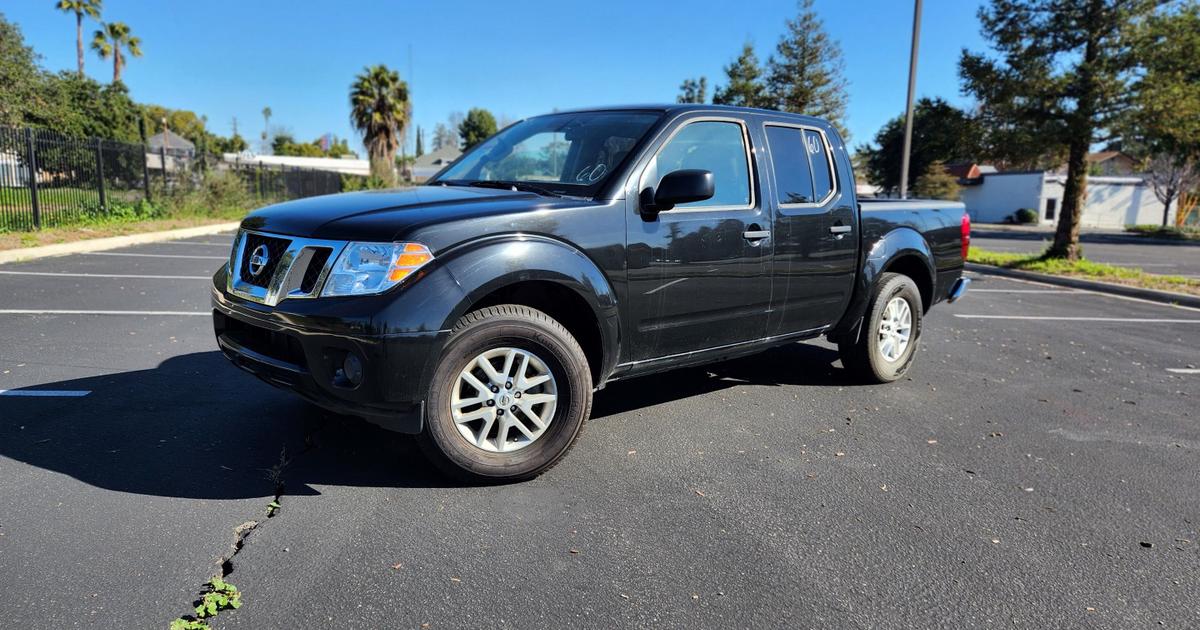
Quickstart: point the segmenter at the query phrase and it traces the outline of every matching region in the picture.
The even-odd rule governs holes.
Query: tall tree
[[[488,110],[481,108],[471,108],[458,128],[462,143],[462,147],[464,151],[485,140],[497,132],[497,124],[495,118]]]
[[[261,149],[262,153],[266,154],[271,145],[270,143],[269,130],[270,129],[269,122],[273,113],[271,107],[267,106],[260,111],[264,119],[264,128],[260,135],[261,143]]]
[[[940,98],[922,98],[914,105],[913,138],[908,185],[914,185],[918,175],[926,172],[934,162],[948,163],[979,159],[981,150],[979,125],[971,116]],[[867,178],[874,184],[890,191],[899,189],[903,146],[904,118],[902,114],[888,121],[876,135],[872,146],[860,147]]]
[[[677,103],[687,103],[702,104],[707,102],[707,81],[706,77],[702,76],[697,79],[688,78],[684,80],[680,87],[680,93],[677,98]]]
[[[998,120],[1018,129],[1033,130],[1046,146],[1066,147],[1067,169],[1064,196],[1054,240],[1047,255],[1075,260],[1080,257],[1079,233],[1080,219],[1086,197],[1087,155],[1093,143],[1104,140],[1121,114],[1129,107],[1133,71],[1137,60],[1133,53],[1133,28],[1150,16],[1161,0],[994,0],[979,11],[983,34],[995,51],[995,56],[963,51],[959,64],[965,90],[979,101],[986,120]]]
[[[416,130],[415,140],[414,157],[421,157],[425,152],[424,148],[423,133],[422,129],[418,126]]]
[[[948,200],[958,200],[960,196],[960,187],[956,178],[949,172],[941,161],[933,161],[917,180],[913,188],[914,193],[918,198]]]
[[[134,57],[142,57],[142,51],[140,47],[141,42],[140,38],[132,35],[129,26],[122,22],[113,22],[109,23],[102,23],[101,28],[95,31],[91,45],[92,49],[103,59],[113,58],[113,83],[121,82],[121,73],[125,63],[125,52]]]
[[[1173,203],[1182,195],[1200,188],[1200,167],[1194,159],[1165,154],[1158,154],[1148,163],[1149,181],[1156,197],[1163,205],[1162,227],[1168,227],[1170,220],[1170,215]]]
[[[19,26],[4,19],[4,15],[0,13],[0,83],[3,87],[0,91],[0,124],[17,125],[24,123],[27,113],[39,110],[39,101],[43,92],[41,85],[43,79],[41,70],[38,66],[36,53],[25,42]]]
[[[401,80],[398,73],[381,64],[365,68],[350,87],[351,123],[362,133],[369,157],[372,175],[391,185],[396,184],[395,155],[403,140],[411,109],[407,83]]]
[[[745,42],[740,55],[724,68],[727,82],[725,86],[716,88],[713,97],[713,102],[717,104],[748,107],[770,107],[763,78],[763,71],[751,42]]]
[[[82,77],[84,73],[84,61],[83,20],[85,15],[94,19],[99,20],[103,0],[58,0],[56,7],[61,11],[74,14],[76,19],[77,33],[77,53],[78,75]]]
[[[767,62],[767,81],[768,91],[776,109],[820,117],[831,121],[846,138],[844,122],[848,97],[841,46],[825,32],[823,23],[813,8],[813,0],[799,0],[797,17],[787,22],[787,29],[777,45],[775,54]]]
[[[1151,156],[1168,155],[1180,161],[1200,160],[1200,4],[1187,4],[1176,10],[1170,7],[1147,20],[1139,31],[1137,54],[1143,66],[1134,87],[1135,100],[1126,125],[1123,145],[1133,152]]]
[[[455,130],[443,123],[438,123],[435,128],[432,143],[433,150],[437,151],[445,147],[458,146],[458,138]]]

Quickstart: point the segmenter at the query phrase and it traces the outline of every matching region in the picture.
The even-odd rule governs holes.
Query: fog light
[[[352,386],[357,386],[361,383],[363,376],[363,367],[360,359],[354,353],[347,353],[343,363],[342,371],[347,382]]]

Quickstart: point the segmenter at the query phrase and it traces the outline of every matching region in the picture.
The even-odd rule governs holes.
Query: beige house
[[[1089,153],[1086,159],[1088,166],[1088,174],[1092,176],[1115,177],[1126,177],[1137,174],[1139,170],[1137,160],[1119,151],[1102,151],[1094,153]],[[1068,168],[1065,164],[1052,172],[1057,175],[1066,175]]]

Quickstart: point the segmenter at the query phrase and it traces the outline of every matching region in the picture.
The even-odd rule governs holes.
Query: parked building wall
[[[1021,208],[1030,208],[1037,209],[1041,207],[1040,201],[1042,196],[1043,172],[1036,172],[987,174],[981,184],[962,187],[961,198],[973,222],[984,223],[1000,223],[1011,217]]]
[[[1065,176],[1050,173],[1035,172],[1031,173],[1000,173],[984,175],[980,183],[963,187],[961,197],[972,220],[981,223],[998,223],[1008,221],[1020,208],[1031,208],[1037,211],[1039,224],[1046,226],[1055,225],[1060,217],[1064,193]],[[1086,203],[1081,219],[1081,225],[1085,227],[1117,229],[1136,224],[1162,224],[1163,206],[1152,189],[1141,177],[1089,177]]]

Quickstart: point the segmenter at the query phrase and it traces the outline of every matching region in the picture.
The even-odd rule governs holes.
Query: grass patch
[[[98,222],[68,227],[44,229],[36,232],[14,232],[0,233],[0,250],[6,250],[80,241],[92,239],[186,228],[239,220],[243,217],[245,213],[226,217],[212,216],[180,216],[156,219]]]
[[[248,191],[244,182],[236,174],[219,172],[210,174],[197,189],[172,194],[156,193],[153,202],[110,200],[107,209],[101,209],[98,203],[78,205],[79,211],[60,225],[56,225],[52,215],[47,214],[44,229],[36,231],[0,231],[0,250],[6,250],[78,241],[90,239],[184,228],[241,220],[250,210],[277,201],[273,199],[260,199]]]
[[[1158,238],[1177,240],[1200,240],[1200,226],[1193,226],[1191,225],[1179,227],[1165,227],[1158,225],[1148,224],[1150,225],[1134,225],[1126,226],[1125,231],[1140,235]]]
[[[1138,268],[1118,266],[1081,259],[1073,262],[1058,258],[1049,258],[1042,254],[1021,254],[990,251],[971,246],[967,262],[1055,275],[1084,278],[1144,288],[1200,295],[1200,281],[1180,276],[1151,274]]]

